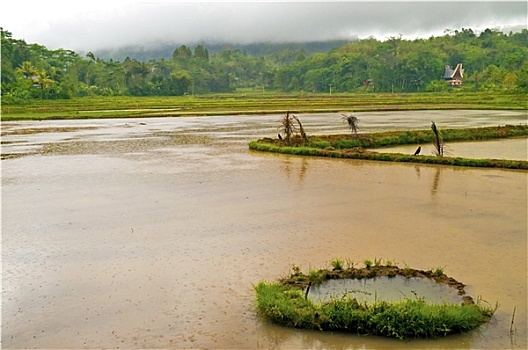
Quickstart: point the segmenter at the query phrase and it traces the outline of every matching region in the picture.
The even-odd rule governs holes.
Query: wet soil
[[[527,173],[523,171],[460,168],[276,155],[248,151],[248,140],[276,136],[281,115],[146,119],[14,122],[2,123],[2,154],[17,155],[2,162],[2,348],[166,348],[270,348],[303,349],[312,348],[417,349],[506,348],[523,349],[527,347]],[[253,284],[287,274],[294,262],[304,270],[312,266],[327,266],[335,256],[356,259],[382,257],[424,270],[441,265],[448,275],[465,283],[466,293],[500,305],[490,322],[474,332],[440,339],[403,342],[389,339],[299,330],[275,326],[255,314]],[[526,112],[461,111],[357,113],[362,131],[428,128],[431,120],[444,127],[464,127],[526,123]],[[307,134],[342,133],[346,128],[338,114],[300,115]],[[51,132],[22,132],[49,127]],[[514,334],[509,333],[515,307]]]
[[[95,127],[44,127],[40,128],[36,127],[32,128],[10,129],[2,130],[1,135],[3,137],[10,135],[27,135],[43,133],[51,133],[70,132],[74,132],[84,130],[92,130],[97,128]]]

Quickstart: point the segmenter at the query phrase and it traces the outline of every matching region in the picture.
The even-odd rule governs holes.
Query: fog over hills
[[[9,1],[3,3],[0,13],[0,25],[15,37],[53,49],[63,48],[83,52],[106,52],[124,47],[142,47],[146,51],[165,51],[164,47],[175,47],[181,44],[192,45],[198,43],[232,43],[236,45],[245,45],[255,43],[289,43],[322,42],[338,40],[348,41],[372,36],[379,40],[400,35],[405,39],[424,38],[443,35],[445,29],[471,28],[477,32],[489,28],[496,28],[508,32],[510,28],[526,28],[528,6],[526,1],[388,1],[364,1],[272,2],[243,1],[234,2],[212,1],[207,2],[171,1],[160,2],[145,0],[141,2],[112,0],[83,2],[67,2],[50,0],[37,2]]]
[[[273,43],[269,42],[246,44],[214,43],[208,43],[204,42],[187,44],[161,44],[158,46],[145,47],[141,46],[129,46],[116,49],[111,49],[97,50],[92,52],[97,57],[106,60],[122,61],[127,57],[140,61],[144,61],[166,59],[170,59],[175,49],[181,45],[185,45],[192,49],[199,45],[204,46],[211,55],[225,49],[239,50],[254,56],[262,57],[274,52],[285,50],[303,51],[308,54],[328,52],[333,49],[344,45],[349,41],[343,40],[330,40],[328,41],[307,42],[299,43],[294,42],[288,43]],[[80,54],[87,54],[84,51]]]

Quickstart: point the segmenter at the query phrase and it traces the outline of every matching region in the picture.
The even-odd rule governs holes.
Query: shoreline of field
[[[380,132],[361,134],[355,136],[351,134],[343,135],[318,135],[310,136],[308,142],[302,139],[299,135],[295,135],[290,141],[267,138],[250,141],[248,145],[249,149],[256,151],[305,156],[312,156],[380,161],[431,164],[470,167],[480,167],[528,170],[528,161],[503,159],[480,159],[444,156],[432,156],[395,153],[387,153],[370,151],[369,148],[375,148],[400,145],[425,144],[433,142],[432,132],[425,130],[405,130],[403,131]],[[442,142],[479,141],[524,137],[528,137],[528,125],[506,125],[505,126],[457,129],[446,129],[441,131]]]

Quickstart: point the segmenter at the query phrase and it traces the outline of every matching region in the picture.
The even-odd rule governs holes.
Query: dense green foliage
[[[488,167],[514,169],[528,169],[528,162],[519,160],[493,159],[472,159],[457,157],[444,157],[420,155],[416,156],[409,154],[373,152],[367,148],[374,148],[410,144],[424,144],[433,142],[435,136],[428,130],[409,130],[407,131],[397,131],[361,134],[359,138],[351,135],[324,135],[309,137],[309,143],[299,143],[295,145],[286,145],[282,140],[264,139],[249,142],[249,148],[253,150],[299,155],[318,156],[384,161],[421,163],[473,167]],[[522,125],[514,126],[508,125],[506,126],[460,129],[448,129],[440,131],[444,142],[485,140],[513,137],[528,137],[528,125]]]
[[[524,94],[528,89],[528,30],[507,34],[488,29],[479,34],[467,29],[428,39],[404,40],[400,38],[390,38],[385,41],[370,39],[354,41],[326,53],[307,54],[302,48],[296,50],[286,49],[261,56],[254,56],[240,50],[227,47],[212,55],[205,46],[199,45],[192,49],[184,45],[175,48],[171,58],[144,62],[127,57],[122,62],[98,58],[90,52],[84,57],[68,49],[50,50],[43,46],[12,38],[12,33],[1,29],[2,59],[1,91],[3,104],[25,103],[35,99],[66,99],[83,96],[177,96],[186,94],[227,93],[242,89],[264,92],[269,91],[322,93],[446,91],[450,89],[442,79],[445,66],[463,63],[465,68],[465,84],[459,91],[505,91]]]

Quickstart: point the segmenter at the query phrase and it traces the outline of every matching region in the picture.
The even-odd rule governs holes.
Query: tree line
[[[253,89],[265,91],[329,93],[354,92],[404,92],[445,91],[452,88],[443,80],[445,66],[462,63],[465,69],[464,84],[460,89],[470,91],[505,91],[523,93],[528,92],[528,30],[507,34],[489,28],[477,34],[471,29],[447,31],[444,35],[427,39],[405,40],[401,37],[390,37],[383,41],[372,38],[352,41],[325,53],[308,54],[301,48],[285,48],[262,56],[256,56],[228,46],[212,55],[204,45],[198,45],[193,48],[183,45],[176,47],[170,59],[140,61],[127,57],[123,61],[103,60],[90,52],[84,57],[71,50],[62,49],[52,50],[38,44],[29,44],[22,40],[13,38],[11,32],[1,29],[1,91],[3,104],[23,103],[35,99],[67,99],[75,97],[99,95],[106,96],[128,95],[135,96],[175,96],[187,94],[227,93],[242,89]]]

